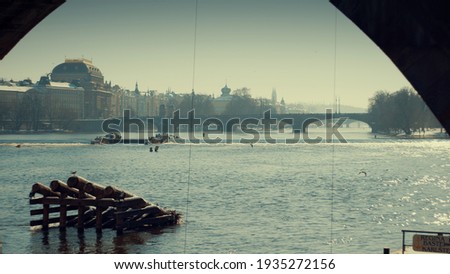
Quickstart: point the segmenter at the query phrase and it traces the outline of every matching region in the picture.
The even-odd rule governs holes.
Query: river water
[[[68,134],[0,135],[1,196],[0,201],[0,239],[3,253],[255,253],[381,253],[384,247],[400,250],[402,242],[402,229],[440,231],[450,231],[450,180],[448,172],[450,165],[450,140],[377,138],[370,134],[368,128],[351,128],[340,130],[348,142],[310,144],[303,142],[292,144],[271,144],[260,142],[251,145],[235,143],[205,144],[165,144],[156,152],[150,153],[147,145],[90,145],[89,141],[98,134]],[[117,186],[155,203],[181,212],[185,219],[182,224],[155,231],[131,232],[118,237],[113,230],[105,229],[102,235],[97,235],[94,229],[88,229],[82,234],[71,228],[64,233],[55,228],[45,232],[28,226],[33,217],[28,212],[37,207],[29,205],[28,196],[33,183],[38,182],[48,185],[54,179],[66,180],[74,170],[81,176],[100,184]],[[278,133],[274,137],[280,140],[287,133]]]

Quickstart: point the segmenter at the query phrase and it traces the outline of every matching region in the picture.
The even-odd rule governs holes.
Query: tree
[[[233,115],[248,115],[255,114],[259,113],[259,106],[258,101],[252,98],[250,92],[250,88],[242,87],[244,88],[237,89],[232,92],[232,98],[227,107],[224,114]]]
[[[214,108],[213,106],[211,97],[207,95],[194,94],[194,95],[190,94],[187,94],[183,95],[182,100],[178,106],[178,109],[180,109],[180,114],[183,115],[187,115],[187,113],[193,109],[195,110],[195,114],[198,115],[205,116],[212,115],[214,112]]]
[[[378,91],[373,97],[369,99],[369,106],[368,111],[369,119],[373,132],[388,132],[390,127],[390,122],[389,117],[393,115],[389,115],[390,109],[389,102],[391,95],[386,91]]]
[[[242,88],[234,90],[231,94],[234,96],[244,97],[247,98],[251,98],[251,96],[250,89],[246,87],[242,87]]]
[[[406,88],[403,88],[393,94],[395,95],[391,97],[394,114],[393,118],[396,122],[394,128],[398,130],[402,130],[407,135],[411,135],[412,131],[412,126],[414,122],[412,119],[413,113],[417,111],[412,106],[412,91]]]
[[[403,131],[405,134],[410,135],[415,132],[420,131],[424,132],[426,128],[436,127],[438,125],[437,120],[419,95],[412,88],[403,88],[391,94],[386,91],[378,91],[373,97],[369,99],[369,107],[368,111],[370,123],[374,132],[397,133]]]

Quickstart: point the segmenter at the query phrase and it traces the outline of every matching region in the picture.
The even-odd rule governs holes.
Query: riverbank
[[[434,130],[431,130],[424,133],[414,134],[408,135],[403,133],[399,134],[395,134],[391,133],[392,134],[386,133],[374,133],[374,138],[389,138],[410,139],[450,139],[449,134],[444,131],[442,131],[438,129]]]

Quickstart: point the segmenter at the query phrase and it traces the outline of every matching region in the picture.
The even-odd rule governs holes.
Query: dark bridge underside
[[[446,0],[363,0],[331,0],[329,1],[351,20],[372,40],[378,45],[399,69],[421,96],[446,130],[450,133],[450,73],[450,1]]]
[[[7,53],[35,26],[49,14],[66,1],[64,0],[0,0],[0,60],[2,60]]]

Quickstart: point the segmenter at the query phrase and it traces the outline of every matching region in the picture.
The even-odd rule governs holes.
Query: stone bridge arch
[[[307,114],[276,114],[272,116],[276,117],[281,123],[280,126],[286,126],[286,124],[290,124],[294,131],[301,132],[306,132],[310,124],[319,123],[323,124],[327,123],[334,123],[338,119],[351,119],[351,120],[363,122],[371,126],[368,115],[367,113],[309,113]]]

